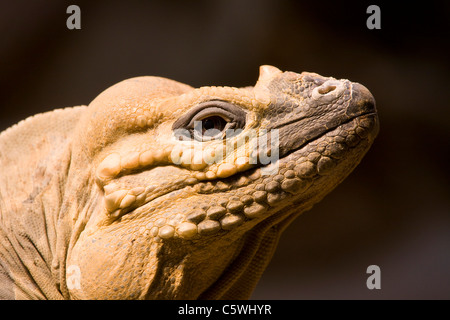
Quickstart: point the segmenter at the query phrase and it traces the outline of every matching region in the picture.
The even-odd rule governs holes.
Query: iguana
[[[87,106],[59,109],[31,117],[0,133],[0,297],[4,299],[248,299],[270,260],[281,233],[301,213],[309,209],[340,183],[358,164],[371,145],[378,131],[378,120],[373,96],[364,86],[345,80],[323,77],[314,73],[283,72],[272,66],[261,66],[258,81],[254,87],[206,87],[196,88],[165,78],[145,76],[125,80],[105,90]]]

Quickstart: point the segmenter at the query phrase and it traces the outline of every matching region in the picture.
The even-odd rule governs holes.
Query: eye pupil
[[[226,127],[227,121],[222,118],[223,117],[216,116],[212,116],[202,120],[202,134],[205,135],[209,135],[206,131],[214,129],[219,131],[223,131]]]
[[[205,131],[206,130],[207,130],[215,128],[215,124],[214,120],[210,119],[205,119],[204,121],[203,119],[202,125]]]

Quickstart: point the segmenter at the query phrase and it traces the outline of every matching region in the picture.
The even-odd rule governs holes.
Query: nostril
[[[314,88],[312,92],[312,99],[317,100],[322,102],[320,103],[329,103],[334,100],[339,98],[343,93],[345,89],[343,82],[334,79],[330,79],[324,83],[320,86]]]
[[[318,91],[320,94],[324,94],[323,95],[335,90],[336,88],[336,86],[334,85],[328,85],[322,88],[319,88]]]

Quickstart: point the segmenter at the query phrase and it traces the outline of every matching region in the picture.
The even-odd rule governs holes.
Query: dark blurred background
[[[308,71],[363,83],[375,95],[382,129],[374,145],[357,169],[334,191],[310,211],[299,217],[285,232],[273,259],[253,294],[253,299],[450,299],[450,157],[449,52],[450,6],[448,2],[407,2],[361,1],[356,4],[350,2],[242,0],[216,1],[21,1],[1,2],[0,9],[0,131],[30,115],[62,107],[87,104],[107,87],[126,78],[143,75],[163,76],[195,86],[212,85],[246,86],[255,84],[260,64],[272,64],[283,70],[299,72]],[[381,30],[367,30],[367,6],[377,3],[381,10]],[[72,3],[81,7],[81,30],[68,30],[66,9]],[[368,290],[366,268],[373,263],[381,268],[381,290]]]

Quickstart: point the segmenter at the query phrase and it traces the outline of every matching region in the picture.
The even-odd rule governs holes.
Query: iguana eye
[[[211,140],[222,139],[226,137],[226,135],[230,136],[234,132],[229,129],[242,129],[245,125],[246,113],[239,107],[230,103],[222,101],[209,101],[200,104],[194,108],[175,122],[172,128],[177,138],[183,138],[179,135],[200,141],[207,141]]]

